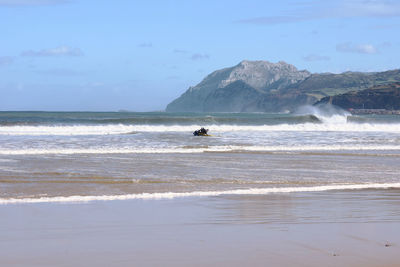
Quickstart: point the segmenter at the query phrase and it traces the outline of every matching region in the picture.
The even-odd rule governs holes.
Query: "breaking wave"
[[[71,148],[37,149],[33,148],[29,149],[0,150],[0,155],[61,155],[84,154],[166,154],[176,153],[177,154],[194,153],[243,152],[288,152],[323,151],[378,151],[387,150],[389,151],[400,150],[400,145],[364,145],[309,145],[287,146],[214,146],[194,148],[186,148],[182,147],[170,148],[89,148],[75,149]]]
[[[375,189],[400,189],[400,183],[369,183],[367,184],[352,184],[330,185],[325,185],[309,187],[285,187],[263,188],[258,188],[240,189],[220,191],[204,191],[182,192],[147,193],[134,194],[116,195],[83,196],[75,195],[76,196],[54,197],[26,198],[0,198],[0,204],[12,204],[35,203],[50,203],[54,202],[65,203],[75,203],[95,201],[127,200],[132,200],[136,199],[149,200],[170,199],[186,197],[208,197],[228,195],[263,195],[279,193],[317,192],[337,190],[352,190]]]
[[[321,107],[309,106],[302,107],[294,114],[238,113],[195,114],[143,113],[34,113],[17,113],[0,118],[0,135],[61,135],[65,136],[72,135],[113,135],[146,132],[191,132],[200,127],[210,128],[210,132],[219,133],[245,131],[263,131],[267,132],[298,131],[306,132],[311,131],[382,132],[400,132],[400,124],[398,119],[392,119],[384,117],[375,118],[353,116],[348,112],[333,106],[326,105]]]
[[[261,125],[268,124],[268,125],[284,123],[294,124],[299,123],[316,123],[321,122],[318,117],[311,114],[294,115],[282,114],[247,113],[229,113],[207,114],[168,114],[170,113],[156,114],[149,113],[143,114],[139,113],[131,114],[127,117],[117,114],[110,113],[103,116],[91,116],[87,115],[83,118],[79,116],[75,118],[71,117],[71,114],[58,114],[51,117],[36,117],[32,117],[32,115],[27,117],[9,118],[0,118],[0,126],[32,126],[45,125],[50,126],[55,124],[74,125],[104,125],[111,124],[115,125],[119,124],[128,125],[170,125],[217,124],[257,125]]]
[[[183,147],[161,148],[154,147],[140,148],[115,148],[111,147],[105,148],[83,148],[79,149],[71,148],[46,148],[38,149],[34,148],[24,149],[0,150],[0,155],[58,155],[87,154],[170,154],[174,153],[178,154],[193,153],[205,153],[252,152],[296,152],[319,151],[381,151],[385,150],[390,151],[400,150],[400,145],[372,145],[364,144],[356,145],[352,144],[334,145],[327,145],[322,144],[318,145],[296,145],[288,146],[282,145],[272,146],[234,146],[236,145],[220,146],[192,147]]]
[[[190,133],[201,126],[208,128],[210,132],[219,133],[229,132],[248,131],[283,132],[298,131],[302,132],[317,131],[360,132],[391,132],[400,133],[400,124],[394,123],[387,123],[383,124],[377,123],[353,123],[339,122],[335,123],[329,122],[325,123],[313,123],[291,124],[267,125],[218,125],[214,124],[206,125],[142,125],[125,125],[121,124],[99,125],[75,125],[53,126],[6,126],[0,127],[0,135],[31,135],[35,136],[42,135],[61,135],[65,136],[72,135],[113,135],[146,132],[186,132]],[[331,118],[331,120],[341,121],[342,117],[337,118]]]

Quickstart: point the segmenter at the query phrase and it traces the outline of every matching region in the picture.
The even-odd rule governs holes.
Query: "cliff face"
[[[261,92],[267,92],[274,89],[277,90],[302,80],[311,75],[308,71],[298,71],[294,66],[281,61],[277,63],[271,63],[267,61],[243,61],[233,68],[228,77],[220,82],[219,87],[222,88],[227,86],[237,81],[241,81]]]
[[[362,90],[377,85],[400,81],[400,70],[374,73],[347,72],[340,74],[312,74],[305,70],[299,71],[294,66],[284,62],[272,63],[265,61],[242,61],[236,66],[215,71],[203,79],[198,85],[191,87],[182,95],[167,106],[166,111],[189,112],[278,112],[288,110],[293,110],[302,105],[311,104],[326,96],[330,96],[357,90]]]
[[[365,90],[348,92],[348,93],[323,98],[318,102],[316,104],[330,103],[336,105],[345,109],[377,109],[396,110],[400,110],[400,82],[391,83],[391,84],[376,86]]]
[[[220,70],[213,72],[197,85],[189,88],[186,92],[167,106],[167,111],[192,111],[203,112],[205,111],[224,112],[264,111],[258,107],[260,100],[267,94],[276,91],[303,80],[311,74],[307,71],[298,71],[294,66],[284,62],[272,63],[265,61],[244,61],[233,67]]]

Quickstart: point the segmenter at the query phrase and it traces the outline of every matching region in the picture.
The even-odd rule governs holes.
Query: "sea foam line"
[[[77,195],[73,196],[59,197],[24,198],[19,199],[15,198],[0,198],[0,204],[12,204],[35,203],[73,203],[97,201],[128,200],[142,199],[143,200],[155,200],[170,199],[188,197],[207,197],[229,195],[265,195],[275,193],[285,193],[308,192],[316,192],[338,190],[351,190],[374,189],[379,189],[400,188],[400,183],[371,183],[367,184],[355,184],[333,185],[327,185],[308,187],[289,187],[259,188],[241,189],[221,191],[205,191],[183,192],[148,193],[135,194],[117,195],[82,196]]]
[[[239,131],[256,131],[277,132],[288,131],[286,132],[301,131],[306,132],[315,131],[328,132],[333,131],[344,132],[383,132],[400,133],[400,124],[396,123],[392,124],[351,123],[305,123],[301,124],[290,124],[268,125],[217,125],[213,124],[207,125],[125,125],[121,124],[97,125],[74,125],[52,126],[0,126],[0,135],[27,135],[31,136],[54,135],[71,136],[82,135],[106,135],[125,134],[135,132],[186,132],[190,133],[201,126],[208,128],[214,133],[234,132]]]
[[[170,148],[108,148],[85,148],[81,149],[65,148],[43,149],[37,149],[33,148],[27,149],[18,149],[12,150],[8,149],[0,150],[0,155],[62,155],[85,154],[174,154],[200,153],[247,152],[291,152],[314,151],[391,151],[400,150],[400,145],[326,145],[322,144],[321,145],[279,146],[212,146],[200,148],[184,148],[180,147]]]

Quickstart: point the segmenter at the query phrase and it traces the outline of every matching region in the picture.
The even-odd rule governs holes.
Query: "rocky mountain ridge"
[[[235,66],[215,71],[204,78],[199,84],[190,88],[178,98],[173,101],[167,106],[166,111],[177,112],[274,112],[291,111],[302,105],[312,104],[326,96],[330,96],[348,92],[362,90],[374,86],[396,82],[400,82],[400,70],[367,73],[357,72],[347,72],[340,74],[325,73],[321,74],[312,74],[305,70],[299,70],[293,65],[283,62],[273,63],[266,61],[252,61],[244,60]]]

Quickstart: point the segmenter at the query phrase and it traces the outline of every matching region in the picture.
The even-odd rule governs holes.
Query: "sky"
[[[215,70],[236,65],[243,60],[266,60],[272,62],[284,61],[311,72],[380,71],[400,68],[400,1],[372,0],[303,1],[291,0],[270,1],[262,0],[216,0],[189,1],[149,0],[145,1],[123,0],[0,0],[0,110],[91,111],[155,111],[164,110],[167,104],[198,83],[207,75]]]

